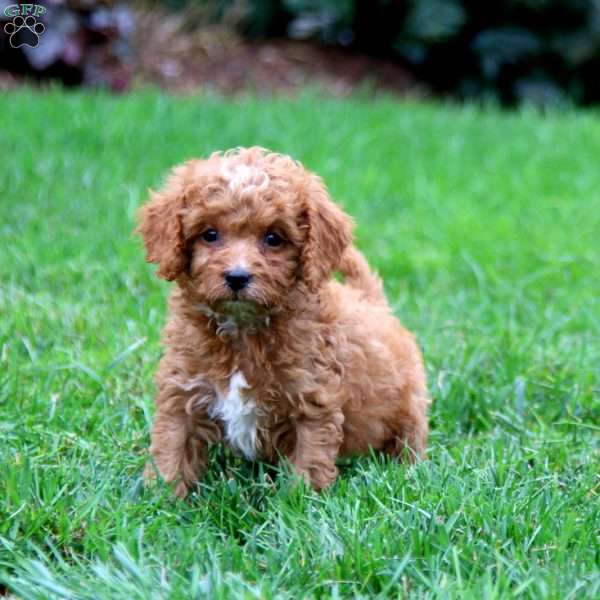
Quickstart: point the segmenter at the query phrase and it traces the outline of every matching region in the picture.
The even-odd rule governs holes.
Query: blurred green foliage
[[[570,101],[584,105],[600,102],[600,0],[502,0],[491,2],[476,0],[244,0],[212,0],[213,4],[224,8],[244,5],[246,15],[239,25],[247,35],[264,37],[279,36],[316,40],[399,61],[437,93],[456,95],[465,98],[493,98],[507,105],[525,102],[552,104]],[[170,4],[181,4],[183,0],[171,0]]]

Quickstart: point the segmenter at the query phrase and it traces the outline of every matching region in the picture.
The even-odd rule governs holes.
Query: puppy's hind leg
[[[411,402],[410,410],[403,410],[395,415],[393,433],[385,442],[381,450],[404,461],[413,463],[420,459],[425,459],[428,433],[427,407],[428,401],[424,395],[414,395]]]

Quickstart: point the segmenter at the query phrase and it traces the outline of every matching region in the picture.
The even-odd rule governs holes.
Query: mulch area
[[[200,89],[211,89],[227,95],[236,94],[250,90],[259,93],[284,93],[292,94],[308,85],[315,86],[335,96],[345,96],[362,87],[376,93],[382,91],[401,95],[417,90],[417,84],[406,70],[394,63],[339,49],[323,47],[313,43],[281,39],[269,41],[239,41],[220,48],[215,52],[206,52],[202,54],[191,54],[176,60],[167,55],[145,54],[141,57],[140,72],[142,80],[176,92],[191,92]]]

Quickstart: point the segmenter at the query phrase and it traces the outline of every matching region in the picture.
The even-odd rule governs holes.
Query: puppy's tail
[[[386,302],[382,282],[379,276],[372,271],[362,253],[352,246],[350,246],[345,251],[342,257],[338,270],[344,277],[346,284],[363,292],[368,299],[377,302]]]

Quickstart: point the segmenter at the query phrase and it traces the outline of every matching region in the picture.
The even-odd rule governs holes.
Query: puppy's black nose
[[[249,283],[251,279],[251,274],[243,269],[239,268],[235,268],[225,273],[225,279],[230,289],[236,292],[241,290],[245,288]]]

